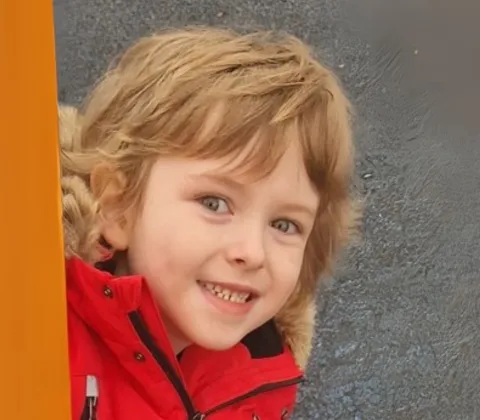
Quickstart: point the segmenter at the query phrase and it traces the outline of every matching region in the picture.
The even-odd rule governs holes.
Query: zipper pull
[[[99,394],[98,387],[98,382],[96,377],[91,375],[87,375],[86,382],[86,393],[88,408],[89,415],[88,420],[96,420],[96,410],[98,399]]]

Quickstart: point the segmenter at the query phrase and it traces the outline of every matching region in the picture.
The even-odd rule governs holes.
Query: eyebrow
[[[309,206],[297,203],[287,203],[281,206],[281,209],[288,212],[302,213],[312,218],[315,218],[317,213],[316,209],[313,208]]]
[[[223,185],[236,190],[243,192],[245,191],[245,184],[239,182],[234,180],[226,175],[211,174],[203,174],[189,175],[186,177],[190,180],[196,181],[201,180],[207,181]]]

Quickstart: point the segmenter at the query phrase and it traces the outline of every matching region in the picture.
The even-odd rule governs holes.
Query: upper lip
[[[256,296],[260,295],[260,292],[254,288],[253,288],[249,286],[232,283],[221,282],[206,280],[199,280],[202,282],[220,286],[221,287],[230,290],[234,292],[244,293],[248,293],[252,296]]]

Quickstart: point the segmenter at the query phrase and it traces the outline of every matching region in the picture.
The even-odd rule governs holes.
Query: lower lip
[[[223,313],[240,316],[245,315],[250,311],[253,306],[254,299],[244,303],[239,303],[225,300],[221,298],[216,296],[202,286],[199,286],[207,301],[212,304],[215,308]]]

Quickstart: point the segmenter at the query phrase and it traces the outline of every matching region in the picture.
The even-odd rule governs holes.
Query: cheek
[[[136,274],[142,274],[148,279],[155,280],[161,277],[175,277],[181,274],[188,274],[197,268],[213,249],[211,232],[207,231],[202,223],[196,218],[182,210],[182,206],[177,206],[178,211],[167,214],[158,212],[153,213],[146,211],[138,221],[133,230],[131,246],[129,250],[132,270],[136,270]]]
[[[133,273],[142,275],[148,279],[163,274],[158,271],[164,271],[163,266],[170,261],[169,253],[172,248],[171,240],[172,236],[168,230],[168,224],[159,222],[153,223],[147,212],[138,219],[132,231],[131,238],[128,251],[130,267]]]
[[[298,282],[303,261],[303,253],[294,251],[292,252],[286,252],[284,256],[278,260],[274,267],[274,271],[275,287],[283,294],[289,296],[295,288]]]
[[[138,224],[135,231],[134,239],[128,252],[129,263],[132,274],[138,274],[144,277],[157,303],[163,307],[165,304],[165,298],[173,294],[178,293],[178,289],[184,287],[183,283],[177,280],[185,277],[185,268],[180,264],[171,239],[172,235],[168,231],[168,225],[162,226],[157,224],[153,229],[148,229],[148,225]]]

